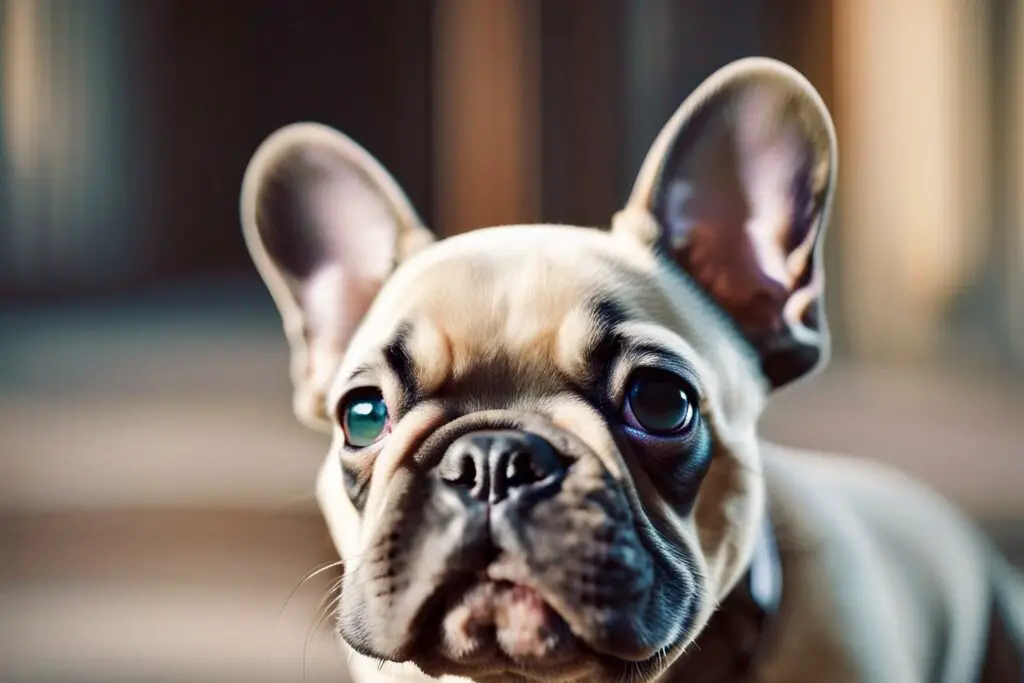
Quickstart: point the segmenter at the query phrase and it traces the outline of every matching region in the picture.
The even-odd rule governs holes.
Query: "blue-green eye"
[[[369,446],[385,434],[390,425],[387,406],[379,389],[375,388],[363,388],[355,390],[345,397],[340,407],[339,416],[347,446],[358,448]]]

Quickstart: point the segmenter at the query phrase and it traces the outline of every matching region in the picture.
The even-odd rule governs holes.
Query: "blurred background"
[[[647,147],[684,96],[712,71],[738,57],[767,54],[794,64],[817,86],[836,118],[841,150],[839,203],[827,246],[828,302],[836,346],[834,362],[816,381],[782,392],[763,421],[767,435],[796,445],[852,452],[888,461],[926,480],[968,510],[1018,562],[1024,561],[1024,3],[1016,0],[378,0],[374,2],[259,0],[0,0],[0,679],[5,681],[342,680],[344,664],[318,620],[318,604],[335,576],[328,571],[289,595],[307,572],[335,558],[312,498],[313,475],[328,444],[291,418],[286,346],[275,311],[244,250],[236,213],[240,180],[250,154],[274,128],[311,119],[345,130],[395,174],[427,222],[443,235],[492,224],[535,221],[604,225],[625,199]]]

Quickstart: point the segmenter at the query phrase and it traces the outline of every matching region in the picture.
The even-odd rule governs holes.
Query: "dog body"
[[[798,681],[1017,681],[1022,675],[1019,638],[1024,592],[1019,578],[962,515],[930,490],[887,467],[844,456],[801,453],[771,445],[764,449],[771,515],[780,528],[792,531],[780,539],[783,572],[793,603],[784,602],[779,617],[781,634],[759,680]],[[1007,628],[1015,629],[1015,637],[1007,636]]]
[[[291,351],[296,413],[304,422],[334,435],[317,483],[318,499],[345,567],[337,623],[357,680],[586,681],[1018,681],[1024,592],[1019,579],[966,521],[938,497],[894,472],[853,459],[796,453],[760,441],[756,424],[771,392],[817,370],[829,354],[820,252],[836,181],[836,144],[830,117],[812,87],[792,69],[765,59],[737,62],[714,75],[681,107],[654,143],[628,202],[608,230],[550,225],[493,227],[435,242],[390,176],[356,143],[325,127],[302,123],[275,133],[256,153],[243,183],[242,220],[250,251],[281,312]]]

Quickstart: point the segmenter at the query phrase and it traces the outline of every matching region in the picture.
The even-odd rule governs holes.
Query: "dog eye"
[[[390,425],[387,406],[379,389],[373,388],[355,389],[342,402],[339,409],[339,418],[347,446],[358,448],[369,446],[382,436]]]
[[[689,384],[676,375],[668,372],[646,369],[637,372],[631,379],[624,406],[624,419],[629,426],[657,436],[666,436],[679,434],[687,430],[693,423],[697,412],[690,397],[693,391]]]

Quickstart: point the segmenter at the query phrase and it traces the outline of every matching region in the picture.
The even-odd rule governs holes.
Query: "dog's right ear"
[[[339,132],[323,125],[303,123],[288,126],[272,134],[256,151],[245,173],[241,197],[241,220],[248,249],[279,310],[291,351],[291,375],[294,387],[293,407],[298,418],[309,427],[328,430],[331,422],[324,401],[350,339],[380,289],[398,263],[434,240],[395,181],[367,151]]]
[[[636,238],[672,261],[726,313],[757,355],[768,386],[775,389],[807,376],[825,364],[831,347],[824,307],[823,245],[836,187],[837,152],[835,131],[829,111],[812,85],[792,67],[768,58],[746,58],[721,68],[684,101],[656,139],[643,164],[626,207],[613,220],[613,232]]]

